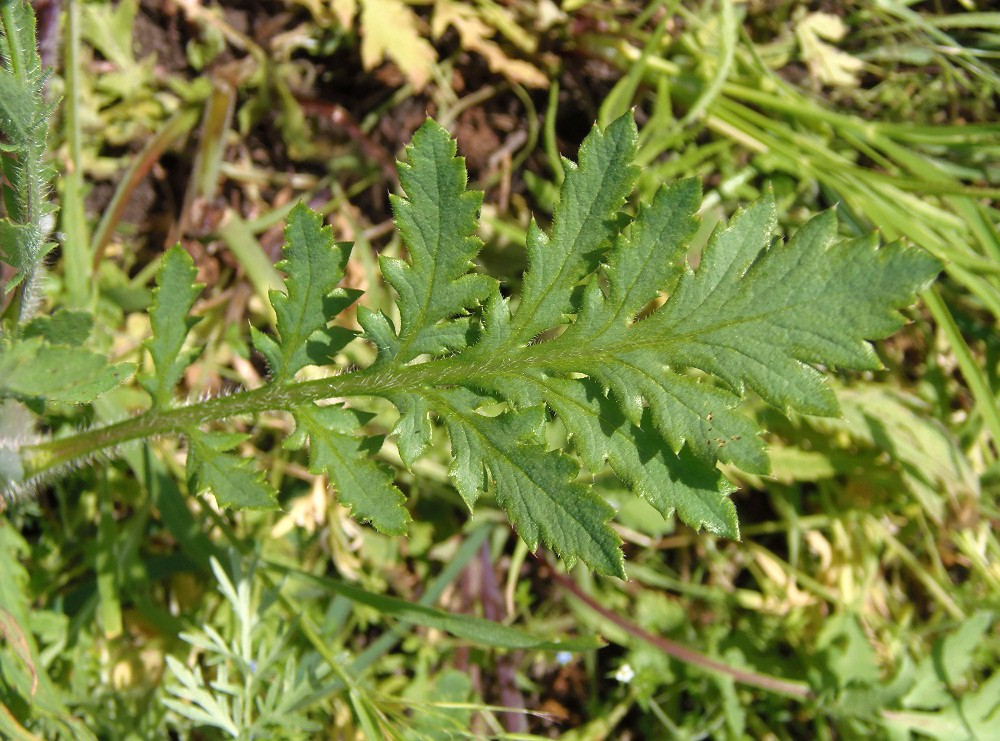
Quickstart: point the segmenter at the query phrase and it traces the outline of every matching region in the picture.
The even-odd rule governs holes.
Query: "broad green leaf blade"
[[[394,486],[391,473],[373,457],[382,441],[377,438],[360,438],[354,433],[365,421],[364,416],[352,410],[337,406],[323,406],[310,405],[293,409],[297,429],[285,444],[292,449],[303,448],[308,435],[310,455],[310,471],[317,474],[326,473],[339,495],[340,501],[350,508],[356,519],[369,522],[380,532],[392,534],[405,534],[410,519],[402,492]]]
[[[143,342],[153,361],[155,373],[142,376],[139,381],[152,398],[152,409],[164,409],[170,406],[173,399],[174,390],[185,370],[197,356],[200,351],[195,348],[184,350],[183,346],[190,330],[200,320],[188,316],[204,285],[195,282],[197,271],[192,258],[182,246],[176,245],[165,253],[158,274],[153,306],[150,311],[151,338]]]
[[[524,279],[521,299],[515,317],[514,341],[527,343],[541,332],[563,322],[566,314],[573,313],[571,297],[573,287],[592,272],[617,232],[617,215],[634,186],[639,170],[631,164],[636,154],[637,131],[633,116],[625,115],[603,130],[595,126],[580,147],[579,165],[563,159],[566,176],[560,191],[560,199],[554,213],[551,235],[547,235],[532,221],[527,238],[528,266]]]
[[[277,508],[277,493],[265,480],[263,474],[256,468],[252,459],[239,457],[227,452],[247,438],[243,434],[208,433],[195,429],[190,429],[185,432],[189,443],[187,467],[192,493],[210,489],[221,507],[264,510]]]
[[[350,304],[359,294],[336,289],[343,276],[350,253],[350,243],[334,243],[331,227],[323,225],[322,218],[301,202],[290,211],[286,224],[283,260],[276,265],[286,273],[286,293],[271,291],[269,295],[275,312],[278,341],[256,331],[253,336],[254,344],[266,356],[275,382],[286,382],[299,370],[308,365],[325,362],[353,336],[341,328],[326,328],[331,319]]]
[[[38,398],[61,403],[87,403],[127,380],[136,371],[133,363],[124,363],[109,365],[106,358],[85,348],[47,344],[38,336],[4,345],[0,350],[0,397],[12,397],[22,399]]]
[[[495,281],[485,276],[469,273],[473,259],[483,245],[476,235],[483,193],[466,191],[467,175],[463,158],[456,156],[456,144],[441,126],[428,119],[417,131],[407,149],[408,162],[398,164],[400,182],[406,198],[391,196],[396,225],[408,250],[409,261],[387,258],[381,260],[383,276],[397,292],[400,315],[399,342],[399,362],[406,362],[421,353],[439,351],[440,341],[427,341],[427,335],[441,330],[436,325],[441,321],[460,315],[483,300],[494,287]]]
[[[416,625],[441,630],[479,645],[505,649],[585,651],[601,647],[603,643],[595,637],[581,637],[555,641],[539,637],[522,630],[473,616],[452,613],[408,601],[369,592],[346,582],[312,574],[298,569],[274,564],[278,568],[355,602],[373,608],[381,614]]]
[[[473,410],[475,395],[459,390],[435,394],[431,402],[434,409],[444,417],[452,442],[455,461],[450,472],[457,487],[470,506],[484,490],[486,471],[493,481],[495,496],[530,549],[535,550],[541,540],[550,547],[571,567],[579,558],[598,572],[625,578],[620,539],[607,524],[614,512],[607,502],[592,490],[575,482],[580,469],[572,459],[557,451],[547,451],[539,441],[545,412],[539,407],[489,418]]]

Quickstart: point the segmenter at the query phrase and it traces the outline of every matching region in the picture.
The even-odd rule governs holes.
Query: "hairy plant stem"
[[[25,446],[21,450],[21,458],[26,478],[42,477],[53,470],[131,441],[184,431],[207,423],[237,416],[273,411],[285,411],[321,400],[360,396],[389,396],[428,386],[450,386],[477,378],[523,372],[526,367],[552,366],[554,360],[569,360],[568,354],[549,355],[545,363],[539,345],[526,348],[514,358],[495,357],[466,362],[456,359],[435,360],[414,365],[376,366],[327,378],[287,384],[273,384],[253,390],[239,392],[165,410],[146,412],[135,417],[70,435]]]
[[[43,477],[55,469],[134,440],[181,432],[190,428],[236,416],[276,411],[286,411],[318,401],[355,396],[390,396],[429,387],[444,387],[509,378],[514,381],[531,371],[572,373],[603,358],[610,361],[619,353],[651,346],[663,348],[666,344],[685,340],[690,333],[665,333],[650,323],[640,322],[634,325],[627,340],[607,340],[602,344],[599,337],[615,320],[611,320],[582,348],[577,343],[560,337],[524,347],[508,344],[488,351],[473,347],[460,355],[409,365],[381,364],[331,377],[295,383],[273,383],[255,390],[239,392],[166,410],[150,411],[135,417],[68,436],[23,446],[20,455],[26,478]],[[744,320],[730,319],[716,326],[729,326]],[[712,331],[711,326],[698,331]]]
[[[5,193],[6,217],[14,223],[36,227],[28,259],[21,259],[20,269],[22,277],[8,305],[5,316],[13,324],[18,324],[30,317],[37,304],[34,293],[45,250],[44,246],[48,235],[42,226],[46,184],[41,176],[46,143],[45,134],[41,133],[39,138],[25,140],[18,135],[17,165],[0,174],[6,175],[8,186],[14,193],[14,198]],[[0,19],[10,72],[21,84],[28,85],[32,57],[38,53],[34,48],[24,48],[21,43],[19,22],[15,14],[15,6],[21,0],[0,0]]]

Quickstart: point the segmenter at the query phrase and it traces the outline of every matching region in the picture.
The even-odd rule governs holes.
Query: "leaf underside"
[[[395,221],[409,254],[406,260],[383,258],[382,273],[397,295],[398,321],[360,306],[357,319],[379,354],[366,374],[369,395],[382,395],[397,407],[400,417],[392,433],[407,467],[428,450],[436,418],[451,439],[450,477],[470,510],[484,493],[492,493],[531,549],[544,542],[570,566],[579,559],[601,573],[624,577],[620,540],[608,523],[615,512],[584,479],[578,459],[592,474],[608,469],[662,514],[727,537],[740,537],[731,485],[717,465],[724,462],[754,473],[767,473],[768,463],[758,427],[737,408],[749,390],[776,407],[812,414],[836,415],[837,403],[817,366],[862,369],[879,367],[870,340],[886,337],[904,324],[898,311],[935,277],[941,265],[924,251],[893,244],[879,247],[875,238],[841,239],[832,210],[810,220],[787,242],[776,240],[777,214],[771,195],[751,204],[715,230],[695,269],[685,260],[701,200],[699,185],[690,179],[664,187],[631,215],[624,207],[636,181],[637,128],[629,114],[602,130],[595,127],[581,147],[578,165],[565,161],[566,176],[549,231],[532,221],[527,236],[528,264],[521,295],[515,303],[502,296],[497,282],[475,271],[480,193],[466,191],[466,169],[448,132],[430,120],[417,131],[399,168],[403,194],[392,199]],[[298,206],[290,215],[285,250],[286,292],[271,294],[278,321],[275,337],[255,332],[254,341],[272,367],[272,383],[287,383],[306,364],[326,364],[350,338],[327,324],[358,296],[336,287],[343,275],[350,245],[336,244],[317,216]],[[385,533],[404,533],[408,520],[404,497],[375,457],[382,439],[360,434],[369,417],[348,407],[308,405],[290,409],[297,425],[288,447],[310,446],[310,471],[325,474],[355,515]],[[194,476],[209,487],[218,475],[249,476],[237,462],[211,463],[234,441],[206,438],[192,444]],[[565,429],[578,458],[547,446],[544,430],[553,414]],[[256,490],[251,507],[272,495]]]

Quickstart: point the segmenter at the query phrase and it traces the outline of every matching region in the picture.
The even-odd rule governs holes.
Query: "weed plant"
[[[572,162],[558,155],[559,83],[552,84],[540,126],[530,88],[547,86],[528,5],[435,3],[428,28],[408,4],[368,1],[309,11],[266,48],[206,5],[177,4],[195,29],[186,63],[200,69],[229,46],[246,62],[192,82],[137,59],[130,40],[148,18],[135,2],[67,6],[60,159],[45,139],[52,114],[31,11],[21,0],[0,0],[3,48],[0,94],[4,202],[0,241],[7,265],[0,374],[5,511],[0,526],[0,731],[13,738],[151,738],[171,732],[226,737],[443,737],[533,730],[591,737],[630,731],[660,737],[922,734],[940,738],[988,738],[996,724],[996,480],[996,318],[999,314],[993,123],[871,121],[950,103],[953,117],[989,118],[976,94],[993,92],[991,14],[932,15],[884,4],[839,19],[796,7],[765,20],[724,0],[694,10],[657,2],[631,17],[599,3],[555,12],[542,34],[591,62],[621,69],[587,116],[596,120]],[[525,109],[526,134],[490,164],[476,190],[448,130],[429,119],[416,129],[398,167],[399,194],[389,197],[395,228],[376,261],[370,242],[387,233],[348,205],[394,174],[372,130],[421,91],[461,139],[467,110],[504,95]],[[145,177],[200,121],[195,159],[164,249],[139,253],[122,222]],[[358,39],[365,70],[387,60],[403,73],[402,87],[362,119],[307,97],[299,87],[322,53],[346,54]],[[102,146],[140,143],[91,235],[87,187],[109,167]],[[889,66],[930,59],[955,85],[894,98]],[[305,166],[293,175],[256,164],[250,139],[271,108],[284,151]],[[452,85],[468,53],[500,80],[461,99]],[[348,148],[307,129],[306,113],[324,111],[348,133]],[[774,70],[798,54],[815,88],[796,88]],[[394,11],[410,44],[385,44],[376,17]],[[99,52],[107,75],[88,79],[85,55]],[[49,185],[61,160],[59,230]],[[838,29],[854,28],[851,53],[836,48]],[[337,242],[324,214],[354,239]],[[219,198],[228,180],[244,201]],[[839,112],[815,98],[821,84]]]

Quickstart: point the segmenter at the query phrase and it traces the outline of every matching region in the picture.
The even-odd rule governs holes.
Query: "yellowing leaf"
[[[342,25],[348,28],[352,25],[353,19],[357,12],[357,0],[331,0],[331,7],[334,14]]]
[[[795,31],[799,43],[802,60],[806,62],[812,76],[821,83],[835,87],[853,87],[858,85],[857,73],[863,65],[860,60],[838,49],[825,41],[838,42],[845,36],[847,29],[840,17],[822,12],[815,12],[804,17],[797,25]]]
[[[436,56],[436,52],[429,42],[420,36],[418,29],[419,19],[411,9],[401,0],[362,0],[360,12],[361,58],[365,69],[371,70],[386,59],[393,61],[418,92],[429,82]],[[334,3],[334,10],[342,20],[356,3],[339,1]]]
[[[491,70],[503,75],[512,81],[531,87],[547,87],[549,83],[547,76],[528,62],[510,58],[497,43],[490,39],[495,33],[494,29],[480,18],[475,7],[449,0],[438,0],[435,4],[434,14],[432,22],[432,34],[436,40],[452,25],[458,33],[461,45],[464,49],[478,54],[485,58]]]

